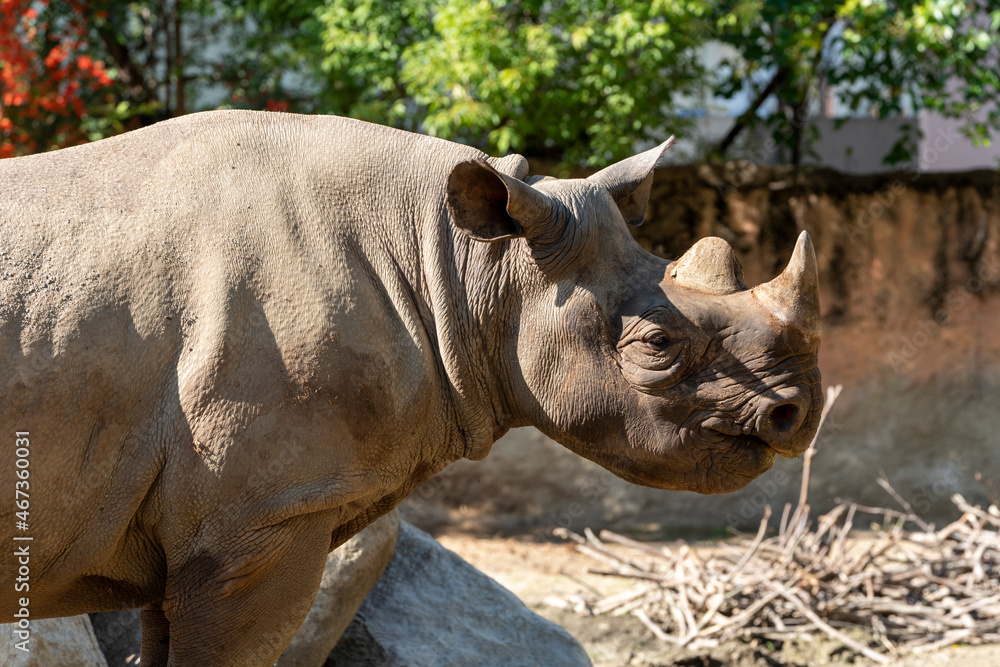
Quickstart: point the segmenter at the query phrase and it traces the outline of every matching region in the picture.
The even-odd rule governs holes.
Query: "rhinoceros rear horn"
[[[448,179],[446,198],[448,209],[456,226],[467,235],[478,241],[494,241],[526,235],[530,239],[554,236],[562,231],[553,229],[561,220],[559,203],[515,177],[499,172],[483,160],[461,162],[454,167]]]
[[[748,289],[743,278],[742,268],[731,246],[719,237],[707,237],[700,240],[671,265],[669,272],[675,283],[704,292],[721,295],[730,294]]]
[[[654,148],[616,163],[590,176],[589,181],[607,190],[614,200],[628,225],[635,226],[643,222],[647,208],[655,168],[674,143],[674,137],[673,136]]]
[[[798,327],[807,335],[816,336],[820,334],[821,319],[818,287],[819,283],[816,257],[809,234],[803,230],[799,236],[791,258],[785,270],[778,276],[769,282],[755,287],[752,292],[759,301],[780,320]]]

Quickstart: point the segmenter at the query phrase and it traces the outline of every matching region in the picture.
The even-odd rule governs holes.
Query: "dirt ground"
[[[588,573],[599,564],[567,544],[535,541],[529,538],[482,538],[453,533],[436,536],[442,544],[515,593],[535,612],[562,626],[584,645],[596,667],[616,667],[620,666],[655,667],[674,665],[685,667],[810,667],[816,665],[853,665],[868,667],[874,664],[822,636],[795,643],[732,643],[695,652],[666,647],[653,637],[638,620],[630,616],[582,616],[569,609],[560,609],[557,604],[560,595],[579,593],[585,590],[605,596],[629,589],[633,583],[627,579]],[[962,646],[951,647],[927,654],[905,656],[891,663],[903,667],[1000,667],[1000,646]],[[711,549],[710,544],[698,548]]]

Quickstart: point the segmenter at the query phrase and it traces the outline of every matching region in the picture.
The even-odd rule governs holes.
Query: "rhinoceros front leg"
[[[169,575],[163,611],[169,623],[169,667],[211,666],[271,667],[295,634],[308,612],[319,585],[330,545],[331,528],[328,523],[310,516],[293,518],[278,525],[213,537],[211,544],[205,545],[174,574]],[[147,644],[143,640],[141,664],[146,665]]]
[[[159,603],[144,606],[141,610],[140,616],[141,628],[141,639],[140,664],[161,667],[167,665],[169,656],[169,624]]]
[[[327,559],[321,583],[310,611],[295,637],[283,652],[275,667],[315,667],[324,663],[393,556],[399,525],[399,511],[394,510],[377,520],[330,553]]]

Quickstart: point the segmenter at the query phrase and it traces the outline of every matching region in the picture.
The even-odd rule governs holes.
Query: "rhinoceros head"
[[[644,251],[633,239],[626,226],[642,223],[656,165],[670,143],[620,162],[584,180],[530,179],[526,182],[498,172],[484,162],[466,162],[455,168],[449,180],[448,203],[455,224],[470,237],[485,242],[514,238],[495,253],[504,268],[493,273],[512,286],[504,297],[510,312],[498,365],[517,423],[535,425],[552,438],[629,481],[655,487],[712,493],[738,490],[772,465],[775,453],[790,457],[802,454],[815,434],[823,401],[817,359],[820,331],[817,265],[810,237],[802,232],[785,272],[763,285],[748,289],[732,247],[719,238],[704,238],[672,264]]]

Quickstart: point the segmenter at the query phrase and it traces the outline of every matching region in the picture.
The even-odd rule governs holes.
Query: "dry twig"
[[[883,476],[878,482],[903,508],[905,512],[841,503],[812,525],[807,498],[815,440],[806,454],[799,502],[793,513],[786,505],[777,534],[767,538],[769,506],[754,538],[734,541],[705,555],[684,545],[674,551],[650,546],[608,531],[582,536],[563,531],[581,550],[611,569],[600,574],[632,578],[636,583],[632,590],[601,599],[591,593],[583,594],[587,613],[631,613],[661,641],[676,645],[707,646],[738,637],[786,637],[819,630],[869,659],[885,664],[892,653],[928,651],[957,642],[1000,642],[1000,508],[977,508],[958,495],[951,498],[963,517],[939,531],[920,518]],[[849,536],[857,512],[882,514],[886,521],[874,540]],[[860,641],[842,632],[848,626],[865,632],[869,641]],[[840,387],[829,392],[823,418],[829,413]],[[580,609],[577,595],[565,606]]]

